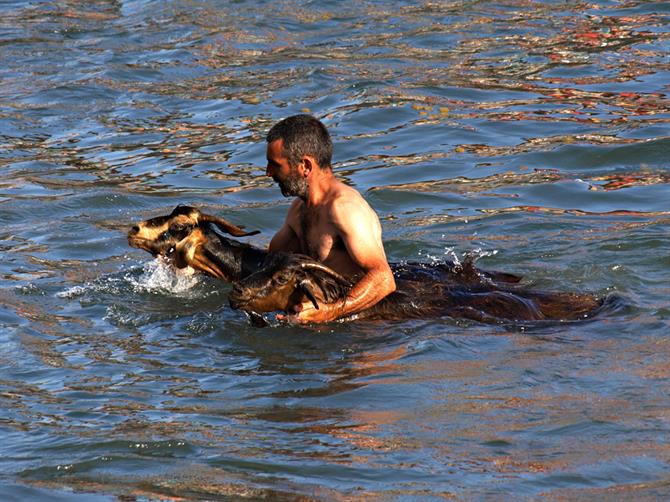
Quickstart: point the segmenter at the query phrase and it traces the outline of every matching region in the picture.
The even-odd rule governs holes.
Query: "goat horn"
[[[315,309],[319,310],[319,305],[312,288],[312,284],[307,280],[304,280],[299,283],[299,287],[302,291],[312,303],[314,305]]]
[[[223,231],[234,236],[240,237],[244,236],[257,235],[260,231],[245,232],[242,228],[235,225],[227,221],[222,218],[216,216],[205,214],[199,214],[199,221],[208,222],[214,223],[216,225]]]
[[[314,262],[305,262],[300,264],[302,269],[310,269],[319,270],[326,273],[337,280],[345,284],[349,282],[346,278],[337,272],[326,266],[320,263]]]

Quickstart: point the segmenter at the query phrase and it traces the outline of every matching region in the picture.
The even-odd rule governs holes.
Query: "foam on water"
[[[85,294],[87,290],[87,286],[74,286],[63,291],[56,293],[55,297],[66,299],[72,299],[81,296]]]

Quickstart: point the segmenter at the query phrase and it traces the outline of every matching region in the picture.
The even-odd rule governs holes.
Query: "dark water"
[[[633,1],[270,2],[173,0],[3,0],[0,4],[0,404],[0,499],[5,500],[312,500],[662,500],[670,498],[670,195],[669,2]],[[133,221],[167,213],[180,202],[195,205],[263,233],[248,240],[264,246],[281,224],[289,203],[264,175],[265,133],[276,120],[305,109],[323,119],[334,135],[336,174],[361,191],[381,216],[387,254],[393,261],[454,258],[479,249],[481,266],[522,274],[528,287],[620,295],[624,303],[591,322],[536,326],[500,326],[446,319],[258,329],[227,307],[228,285],[211,280],[178,277],[126,245],[125,232]]]

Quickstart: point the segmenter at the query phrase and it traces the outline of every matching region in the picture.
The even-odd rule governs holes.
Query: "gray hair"
[[[331,164],[333,145],[329,134],[323,123],[311,115],[301,114],[283,119],[271,128],[266,138],[268,144],[279,139],[283,139],[283,154],[288,160],[290,166],[295,167],[305,155],[313,156],[321,169],[332,169]]]

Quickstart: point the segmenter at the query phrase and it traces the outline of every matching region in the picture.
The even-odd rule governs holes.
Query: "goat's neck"
[[[224,237],[216,233],[209,235],[204,247],[209,259],[214,262],[224,278],[230,281],[236,281],[241,279],[260,269],[267,253],[267,251],[248,244]]]
[[[239,279],[246,277],[260,269],[268,253],[266,250],[250,245],[241,245],[239,251]]]

